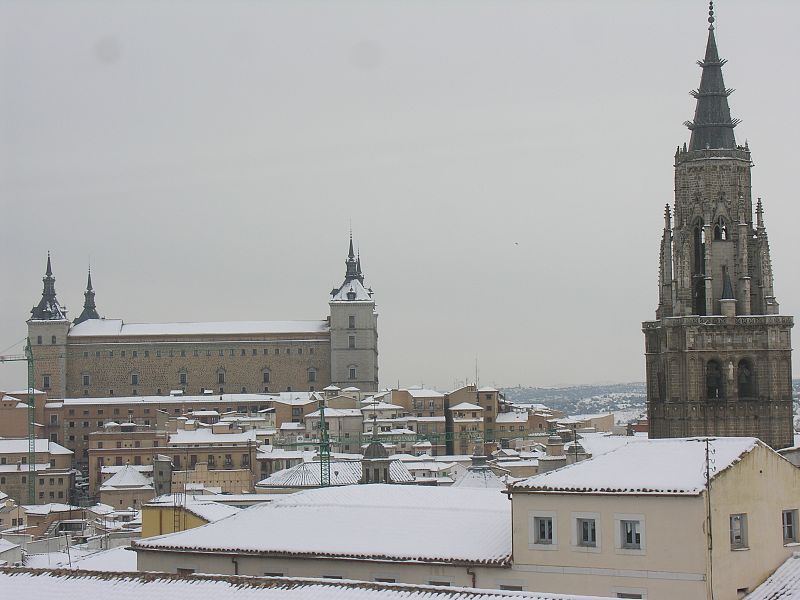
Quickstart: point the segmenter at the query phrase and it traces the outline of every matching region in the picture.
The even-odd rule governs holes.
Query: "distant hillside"
[[[582,385],[563,387],[525,387],[501,388],[506,398],[512,402],[527,403],[539,403],[564,412],[568,415],[625,411],[626,415],[646,411],[646,394],[644,381],[629,383],[602,385]],[[800,378],[793,381],[795,414],[800,413],[800,404],[797,399],[800,392]]]
[[[627,411],[637,412],[645,410],[646,395],[644,382],[629,383],[602,385],[583,385],[554,388],[524,387],[506,388],[501,389],[508,400],[521,403],[540,403],[563,412],[569,415],[606,412]]]

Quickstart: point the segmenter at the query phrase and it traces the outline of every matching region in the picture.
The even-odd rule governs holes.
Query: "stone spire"
[[[57,300],[55,288],[55,279],[52,271],[50,253],[48,253],[45,277],[43,279],[43,287],[42,298],[38,304],[31,309],[32,320],[59,320],[66,319],[66,307],[62,307]]]
[[[690,92],[697,100],[694,120],[684,123],[692,131],[689,150],[720,149],[732,149],[736,147],[733,129],[740,121],[731,117],[727,98],[734,90],[725,87],[721,67],[726,63],[726,59],[720,59],[715,39],[713,2],[709,2],[709,31],[705,57],[697,64],[703,69],[699,88]]]
[[[90,319],[99,319],[100,317],[96,310],[95,295],[92,284],[91,275],[91,269],[88,270],[87,288],[84,294],[85,298],[85,301],[82,312],[79,317],[73,323],[76,325]]]
[[[348,257],[345,262],[346,266],[345,284],[357,279],[360,281],[363,280],[363,276],[360,270],[360,258],[357,259],[354,251],[353,240],[351,231],[350,235]]]

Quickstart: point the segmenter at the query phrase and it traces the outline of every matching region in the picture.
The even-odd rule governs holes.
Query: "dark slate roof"
[[[712,11],[709,19],[710,23],[705,58],[697,63],[702,67],[702,74],[699,88],[690,92],[697,100],[694,120],[685,122],[691,131],[690,150],[717,149],[735,149],[736,144],[733,130],[740,120],[731,118],[727,97],[734,91],[725,87],[722,70],[726,60],[719,57],[715,38]]]

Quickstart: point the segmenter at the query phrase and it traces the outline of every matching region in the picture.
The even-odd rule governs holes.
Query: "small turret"
[[[52,271],[50,253],[48,252],[45,277],[43,279],[43,288],[42,297],[38,305],[34,306],[31,311],[31,320],[65,320],[67,311],[66,307],[62,307],[58,301],[56,296],[55,285],[55,279]]]
[[[74,320],[74,324],[76,325],[90,319],[99,319],[100,317],[96,310],[95,295],[92,284],[91,273],[91,269],[89,269],[87,281],[87,290],[84,292],[85,300],[82,313]]]

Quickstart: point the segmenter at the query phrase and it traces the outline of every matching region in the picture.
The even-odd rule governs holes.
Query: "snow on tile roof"
[[[355,279],[345,284],[337,291],[337,293],[332,295],[330,302],[370,301],[373,301],[370,293],[359,280]],[[351,300],[347,295],[352,291],[356,296]]]
[[[405,390],[408,394],[414,398],[439,398],[444,397],[444,394],[435,390],[423,388],[409,388]]]
[[[148,465],[103,465],[101,468],[101,474],[114,474],[118,473],[123,470],[127,467],[130,467],[142,473],[152,473],[153,469],[153,465],[152,464]]]
[[[746,596],[744,600],[788,600],[792,598],[800,597],[800,552],[794,552],[780,567],[759,586]]]
[[[476,391],[481,392],[495,392],[499,391],[498,389],[491,386],[483,386]]]
[[[384,402],[372,402],[363,405],[360,410],[362,411],[374,411],[397,410],[405,410],[402,406]]]
[[[578,442],[589,455],[596,456],[611,451],[631,443],[644,442],[648,441],[647,437],[615,435],[615,434],[600,432],[593,432],[591,433],[580,433]],[[566,451],[573,447],[571,442],[566,445]]]
[[[473,411],[484,410],[483,407],[467,402],[463,402],[449,408],[449,410],[456,411]]]
[[[240,443],[244,444],[248,442],[257,443],[256,430],[249,430],[244,432],[226,433],[214,433],[211,429],[205,428],[192,430],[178,430],[174,433],[170,433],[168,445],[178,445],[199,444],[212,443],[225,444]]]
[[[505,566],[511,562],[511,534],[510,501],[497,490],[459,489],[420,486],[352,485],[317,489],[292,494],[268,504],[253,506],[222,522],[178,533],[132,541],[134,549],[175,550],[218,552],[233,551],[266,555],[290,555],[350,559],[415,561],[450,564],[478,564]]]
[[[703,492],[706,454],[706,443],[704,438],[676,438],[651,440],[625,445],[601,455],[546,473],[533,476],[515,483],[512,490],[525,491],[612,494],[641,494],[697,495]],[[714,453],[716,471],[715,476],[737,462],[746,454],[763,443],[754,438],[715,438],[709,444]]]
[[[217,600],[601,600],[597,597],[530,592],[504,591],[451,587],[437,587],[425,585],[375,583],[343,580],[199,575],[178,575],[161,573],[111,572],[102,573],[83,571],[0,568],[0,588],[11,598],[22,598],[30,596],[33,589],[37,598],[44,600],[84,600],[88,598],[113,598],[117,600],[195,600],[199,598],[213,598]]]
[[[78,406],[102,404],[169,404],[218,403],[222,404],[229,403],[233,406],[237,404],[260,403],[277,400],[279,396],[272,394],[211,394],[172,396],[137,396],[85,397],[67,398],[62,401],[65,406]]]
[[[23,507],[27,515],[47,515],[53,512],[69,512],[82,513],[85,509],[80,507],[59,503],[47,503],[49,504],[31,505],[24,505]]]
[[[471,488],[494,489],[506,489],[506,483],[489,468],[475,469],[470,466],[463,474],[452,486],[454,488]]]
[[[108,491],[114,489],[129,489],[133,488],[140,489],[153,489],[152,479],[145,476],[131,465],[126,465],[119,471],[102,484],[101,491]]]
[[[131,572],[137,570],[137,554],[123,546],[112,549],[96,552],[84,556],[76,560],[72,559],[72,569],[121,573],[122,572]],[[67,567],[68,563],[61,566]]]
[[[259,488],[315,488],[320,486],[321,478],[321,467],[319,462],[305,462],[274,473],[256,484]],[[362,466],[359,460],[332,460],[330,464],[330,485],[338,486],[358,484],[362,476]],[[394,483],[410,483],[414,479],[406,466],[399,461],[391,461],[389,467],[389,474]]]
[[[498,413],[496,416],[495,421],[498,423],[526,423],[528,419],[528,413],[525,411],[508,411],[510,412]]]
[[[68,337],[147,336],[214,335],[312,333],[329,332],[328,321],[250,321],[204,322],[197,323],[187,322],[163,323],[125,323],[120,319],[90,319],[70,328]]]
[[[0,438],[0,454],[4,454],[27,453],[29,448],[28,438]],[[73,454],[72,451],[54,442],[44,439],[35,439],[35,453],[47,453],[61,455]]]
[[[348,417],[362,417],[362,410],[355,408],[325,408],[325,418]],[[320,412],[319,410],[305,416],[307,417],[320,417]]]

